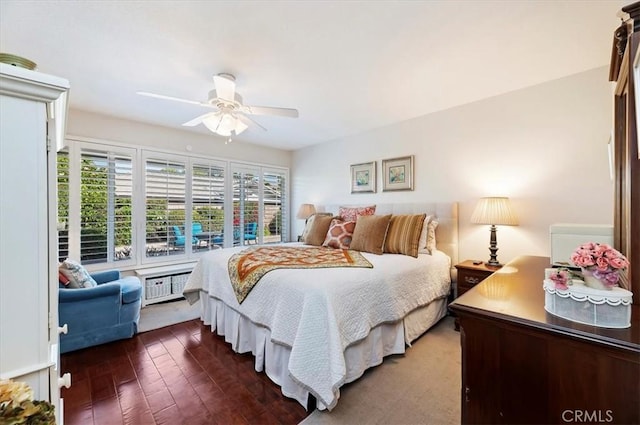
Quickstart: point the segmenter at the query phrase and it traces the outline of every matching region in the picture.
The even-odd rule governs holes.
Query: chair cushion
[[[121,285],[122,300],[123,304],[132,303],[137,301],[141,298],[142,292],[142,286],[138,277],[132,276],[128,276],[115,281]]]

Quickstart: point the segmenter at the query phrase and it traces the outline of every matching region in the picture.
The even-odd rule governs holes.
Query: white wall
[[[328,204],[352,204],[433,201],[458,201],[460,205],[460,259],[488,259],[489,227],[468,223],[478,198],[485,196],[509,196],[520,221],[519,227],[498,227],[498,259],[503,263],[521,254],[549,255],[549,225],[555,223],[613,223],[613,184],[609,176],[607,145],[612,126],[612,91],[606,66],[572,76],[432,114],[331,142],[294,151],[292,162],[292,215],[301,203]],[[415,154],[415,191],[381,192],[381,159]],[[374,194],[350,194],[350,164],[377,161],[378,192]],[[293,228],[300,234],[303,222],[294,219]]]
[[[79,110],[71,109],[68,116],[66,134],[71,135],[118,142],[169,150],[179,153],[187,151],[187,146],[192,146],[190,153],[254,163],[286,167],[290,167],[292,153],[288,151],[244,143],[232,143],[225,145],[220,138],[164,127],[145,124]]]

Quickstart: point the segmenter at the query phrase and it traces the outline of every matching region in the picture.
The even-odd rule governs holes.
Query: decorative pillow
[[[427,241],[426,248],[427,249],[429,254],[431,254],[437,249],[436,246],[436,238],[435,231],[439,223],[439,222],[435,220],[431,220],[428,225]]]
[[[379,215],[361,216],[357,221],[353,234],[350,249],[367,252],[380,255],[383,254],[385,241],[391,217],[391,214],[387,215]]]
[[[59,283],[65,287],[66,287],[69,285],[70,281],[60,270],[59,273]]]
[[[340,249],[349,249],[352,240],[352,236],[356,225],[356,221],[345,221],[333,218],[322,246]]]
[[[305,227],[301,236],[301,241],[305,241],[307,237],[310,232],[316,217],[319,216],[332,216],[332,213],[328,213],[324,212],[326,213],[315,213],[308,217],[305,223]]]
[[[434,218],[430,215],[426,215],[420,235],[419,241],[418,252],[421,253],[430,253],[427,248],[427,241],[428,223]]]
[[[376,205],[370,205],[372,206],[360,207],[348,207],[340,206],[338,215],[345,221],[357,221],[358,217],[362,216],[366,216],[375,215]]]
[[[426,214],[420,214],[418,215],[393,215],[391,218],[385,242],[385,247],[384,252],[408,255],[414,257],[418,257],[418,244],[422,228],[425,220]]]
[[[321,246],[325,239],[333,218],[332,216],[328,215],[315,215],[311,226],[309,231],[303,241],[306,244],[316,246]]]
[[[82,265],[75,261],[69,259],[65,259],[60,266],[59,270],[69,281],[67,288],[88,288],[97,286],[96,282]]]

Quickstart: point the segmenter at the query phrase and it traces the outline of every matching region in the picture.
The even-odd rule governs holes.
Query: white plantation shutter
[[[80,259],[83,264],[118,262],[133,259],[132,242],[132,196],[133,178],[132,159],[130,155],[117,152],[107,152],[83,148],[80,157],[81,162],[80,173]]]
[[[224,164],[205,164],[198,160],[192,167],[192,182],[191,186],[192,196],[192,223],[199,223],[202,227],[202,231],[218,235],[215,239],[213,237],[207,238],[210,243],[222,246],[221,240],[223,236],[224,225],[225,177],[225,168]]]
[[[58,261],[61,262],[69,257],[69,239],[68,235],[69,213],[69,154],[65,151],[61,151],[57,153],[57,183],[58,209],[57,213],[58,247]]]
[[[234,245],[247,244],[250,240],[245,241],[245,231],[251,223],[257,223],[257,243],[271,243],[287,241],[288,239],[286,205],[287,181],[287,170],[269,169],[259,167],[255,168],[236,166],[233,169],[233,213]]]
[[[187,233],[191,233],[190,229],[186,230],[186,163],[174,160],[156,159],[146,159],[145,164],[145,198],[146,222],[145,238],[146,242],[145,249],[146,258],[155,257],[164,257],[172,255],[181,255],[191,251],[192,239]]]
[[[264,242],[283,242],[288,240],[287,236],[288,208],[284,207],[286,199],[285,195],[286,191],[286,175],[285,171],[277,170],[267,170],[263,172],[263,193],[262,200],[263,204],[264,230]]]
[[[245,231],[251,223],[258,223],[258,229],[260,228],[259,207],[260,175],[259,170],[245,169],[236,169],[233,173],[233,242],[234,246],[244,244],[245,238]]]

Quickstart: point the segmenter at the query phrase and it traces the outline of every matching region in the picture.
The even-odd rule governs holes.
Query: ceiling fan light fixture
[[[241,121],[235,116],[230,113],[222,113],[220,114],[215,114],[205,117],[201,122],[211,131],[219,135],[227,137],[231,136],[232,132],[236,135],[241,133],[249,127]]]
[[[234,128],[235,135],[239,134],[246,130],[249,127],[239,119],[237,118],[235,118],[236,122],[235,129]]]
[[[213,133],[217,133],[219,125],[221,118],[221,114],[219,113],[214,113],[216,114],[211,114],[202,119],[202,123]]]

